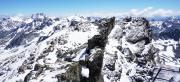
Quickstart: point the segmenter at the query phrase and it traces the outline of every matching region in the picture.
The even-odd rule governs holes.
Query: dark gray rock
[[[96,35],[94,36],[90,39],[88,41],[88,49],[92,49],[96,47],[103,48],[105,47],[106,39],[101,35]]]
[[[122,28],[124,28],[125,36],[127,41],[133,43],[133,44],[140,41],[144,40],[146,43],[146,44],[150,43],[150,42],[152,38],[151,34],[152,34],[150,29],[149,28],[149,22],[144,18],[125,18],[123,22],[124,24],[123,23]],[[128,20],[129,22],[126,21]],[[132,21],[129,21],[130,20]]]
[[[48,38],[50,36],[43,36],[39,37],[39,38],[37,42],[38,43]]]
[[[44,49],[43,54],[45,54],[53,51],[54,50],[54,46],[52,45],[48,46],[50,47]]]
[[[150,39],[149,33],[147,32],[143,32],[143,30],[137,29],[134,29],[130,30],[127,34],[126,32],[127,36],[126,34],[126,40],[129,42],[134,43],[132,44],[139,42],[137,41],[141,41],[143,40],[147,43],[146,44],[150,43],[151,40]]]
[[[71,26],[75,26],[79,24],[79,22],[77,21],[73,21],[75,20],[71,21],[70,27]]]
[[[93,47],[97,47],[104,48],[107,41],[107,38],[111,31],[114,27],[115,21],[115,17],[114,17],[107,19],[103,19],[99,20],[99,24],[98,24],[100,31],[100,35],[96,35],[92,37],[94,38],[88,40],[88,48],[89,50],[95,48]]]
[[[32,70],[31,72],[26,75],[23,82],[29,82],[33,74]]]
[[[89,75],[89,80],[88,78],[89,82],[98,82],[99,78],[101,75],[101,71],[103,60],[104,51],[100,49],[101,50],[97,50],[96,53],[92,54],[93,56],[93,58],[89,58],[94,60],[90,60],[87,67],[88,67],[90,72]]]
[[[0,76],[1,76],[5,74],[4,72],[0,72]]]
[[[80,79],[81,75],[80,77],[81,73],[81,68],[79,63],[77,62],[73,63],[72,63],[69,68],[66,72],[67,73],[64,73],[56,75],[56,77],[58,80],[58,82],[81,82]]]
[[[133,61],[135,57],[132,53],[129,48],[124,48],[122,51],[122,52],[125,56],[125,57],[129,63],[130,62]]]
[[[109,63],[111,64],[107,64],[104,66],[110,70],[110,71],[114,71],[115,69],[115,63]]]
[[[18,73],[24,73],[27,68],[27,65],[21,65],[18,70]]]
[[[43,66],[45,65],[35,64],[33,72],[34,70],[35,72],[35,78],[37,78],[43,71],[45,67]]]
[[[99,26],[100,32],[100,34],[104,36],[105,37],[107,37],[110,33],[111,31],[114,27],[115,21],[115,17],[111,17],[113,18],[105,19],[100,20]]]
[[[43,70],[44,66],[39,64],[35,64],[34,69],[34,71]]]
[[[132,21],[132,17],[127,17],[123,19],[124,22],[128,22]]]
[[[58,37],[58,44],[63,45],[67,43],[68,41],[60,37],[59,39]]]

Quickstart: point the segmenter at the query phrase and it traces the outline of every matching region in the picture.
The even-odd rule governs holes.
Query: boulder
[[[77,62],[73,63],[72,63],[66,72],[61,74],[56,75],[56,77],[58,80],[58,82],[82,82],[80,81],[81,69],[80,64]]]
[[[39,64],[35,64],[34,69],[34,71],[42,70],[44,66]]]
[[[149,22],[144,18],[125,18],[123,21],[122,29],[123,28],[124,28],[125,36],[127,41],[133,43],[133,44],[140,41],[144,40],[146,43],[146,44],[150,43],[150,42],[152,38],[151,34],[152,34],[150,29],[149,28]]]

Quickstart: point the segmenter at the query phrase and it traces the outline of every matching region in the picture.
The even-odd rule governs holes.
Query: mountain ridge
[[[123,82],[127,81],[132,82],[147,82],[153,78],[152,73],[154,66],[159,66],[163,65],[166,66],[180,67],[179,59],[174,51],[178,51],[178,46],[179,42],[178,38],[178,31],[175,38],[171,36],[171,32],[176,32],[173,30],[169,30],[169,28],[173,28],[171,29],[178,28],[178,24],[180,26],[179,20],[171,21],[171,19],[166,20],[162,21],[150,21],[142,17],[126,17],[122,19],[116,18],[88,18],[80,16],[73,16],[62,18],[57,17],[53,18],[47,16],[43,14],[36,14],[28,18],[28,22],[26,21],[11,21],[11,19],[5,20],[1,20],[0,26],[5,28],[12,24],[15,28],[3,30],[0,30],[0,33],[7,32],[7,34],[3,35],[0,39],[2,43],[0,50],[0,81],[5,82],[61,82],[61,81],[65,82],[69,81],[84,82]],[[180,81],[178,78],[174,76],[176,82]],[[171,31],[166,33],[166,30]],[[160,31],[156,31],[157,28]],[[171,27],[168,25],[172,25]]]

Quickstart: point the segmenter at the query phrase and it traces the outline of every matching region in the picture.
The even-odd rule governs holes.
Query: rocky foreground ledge
[[[99,19],[93,22],[88,21],[83,18],[69,19],[59,19],[57,18],[53,19],[46,17],[35,17],[34,21],[27,24],[23,23],[24,27],[20,24],[21,28],[26,28],[31,27],[27,25],[37,25],[38,28],[41,27],[41,29],[31,28],[22,31],[21,34],[25,34],[34,38],[32,41],[28,42],[23,46],[24,50],[20,51],[19,48],[21,48],[21,42],[27,39],[29,37],[25,37],[20,39],[18,36],[10,42],[7,49],[11,52],[16,52],[15,55],[8,57],[5,59],[0,61],[0,81],[5,82],[166,82],[176,82],[180,81],[180,69],[177,67],[173,67],[165,65],[165,60],[159,54],[160,50],[156,48],[152,41],[153,36],[151,28],[148,20],[142,17],[127,17],[120,21],[116,21],[115,18],[116,17]],[[13,48],[12,41],[15,46],[15,42],[20,42],[16,47],[18,48]],[[45,36],[46,31],[50,31]],[[31,34],[37,34],[35,36]],[[9,49],[9,45],[11,49]]]

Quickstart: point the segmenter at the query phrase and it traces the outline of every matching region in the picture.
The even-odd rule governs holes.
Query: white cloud
[[[96,12],[92,13],[94,12],[88,13],[84,13],[79,15],[90,16],[104,16],[102,17],[107,16],[139,16],[146,17],[161,16],[175,16],[180,15],[180,10],[177,11],[168,9],[157,9],[152,7],[148,7],[144,9],[130,9],[132,10],[121,12],[123,11],[119,12],[110,12],[112,11],[104,12],[99,12],[101,11]]]
[[[180,13],[174,13],[176,12],[172,10],[158,9],[154,9],[153,7],[149,7],[147,8],[146,8],[142,10],[132,10],[130,11],[130,15],[135,16],[142,16],[146,17],[159,16],[169,16],[180,15]]]

